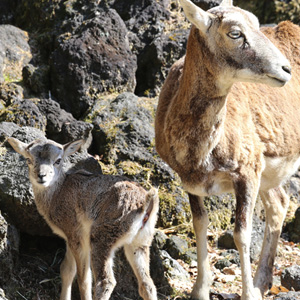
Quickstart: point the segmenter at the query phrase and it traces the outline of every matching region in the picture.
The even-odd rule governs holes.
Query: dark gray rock
[[[156,249],[157,250],[163,250],[165,247],[168,237],[167,235],[162,232],[162,231],[159,230],[155,233],[152,244],[152,248]]]
[[[151,248],[150,255],[150,270],[151,276],[154,282],[154,283],[161,293],[165,295],[170,295],[172,292],[172,288],[171,288],[165,275],[165,270],[163,262],[163,260],[160,254],[161,250],[165,247],[166,242],[168,238],[164,233],[158,230],[155,234],[154,237]]]
[[[153,96],[158,94],[163,83],[168,75],[168,71],[172,64],[185,54],[187,38],[190,30],[178,30],[168,34],[162,34],[155,38],[151,43],[146,45],[140,53],[138,57],[138,68],[136,73],[137,85],[135,92],[141,95],[145,94],[148,96]]]
[[[292,292],[283,293],[279,293],[279,294],[275,296],[274,300],[299,300],[300,298],[300,292],[296,292],[290,291]]]
[[[193,0],[193,3],[205,10],[207,10],[214,7],[219,5],[222,1],[223,0]]]
[[[8,122],[12,122],[17,124],[21,126],[27,126],[37,128],[41,130],[41,131],[45,131],[46,127],[46,116],[42,115],[37,106],[38,99],[16,99],[11,101],[11,104],[7,107],[5,111],[1,116],[2,119]]]
[[[131,93],[123,93],[114,99],[106,98],[97,101],[90,111],[85,120],[92,123],[94,126],[93,135],[94,141],[90,151],[100,156],[105,164],[109,164],[111,168],[110,171],[114,174],[125,175],[147,186],[151,183],[151,185],[160,186],[159,193],[161,200],[161,208],[159,214],[158,226],[177,225],[183,222],[189,222],[190,218],[190,209],[187,197],[183,192],[177,180],[176,174],[161,160],[156,151],[154,145],[154,120],[155,106],[139,98]]]
[[[167,71],[176,59],[183,55],[185,47],[187,31],[183,33],[179,31],[171,34],[164,34],[165,28],[165,21],[170,19],[169,0],[158,1],[154,0],[143,0],[145,1],[133,0],[126,1],[120,0],[108,0],[99,4],[103,6],[114,8],[124,21],[129,31],[130,31],[128,36],[133,53],[137,55],[138,59],[138,68],[136,74],[137,87],[135,93],[139,95],[157,95],[159,88],[166,76]]]
[[[99,4],[104,6],[114,8],[125,22],[126,25],[132,34],[132,37],[137,36],[131,40],[133,47],[133,52],[138,52],[143,49],[144,45],[149,44],[154,40],[154,38],[163,32],[165,26],[163,22],[164,20],[169,19],[170,13],[168,8],[169,4],[169,0],[155,1],[157,0],[146,0],[142,1],[136,0],[129,0],[125,2],[121,0],[108,0]]]
[[[43,95],[41,94],[47,95],[50,89],[50,69],[49,65],[41,64],[37,66],[31,65],[33,64],[27,64],[22,70],[23,81],[25,86],[33,93],[36,95]]]
[[[2,287],[6,285],[11,280],[14,269],[15,270],[18,258],[19,250],[19,234],[15,227],[9,224],[4,217],[0,214],[0,286]]]
[[[154,152],[154,132],[153,123],[154,119],[152,114],[154,110],[154,106],[152,111],[144,107],[142,102],[138,97],[131,93],[124,93],[112,100],[106,99],[98,101],[92,109],[86,119],[91,121],[94,126],[93,134],[94,138],[94,151],[99,154],[109,158],[117,163],[127,159],[141,163],[152,162],[156,164],[156,161],[161,162],[158,157],[153,158]],[[166,172],[170,173],[172,171],[167,166],[163,166]]]
[[[288,195],[290,195],[296,198],[300,204],[300,197],[298,191],[299,193],[300,187],[300,181],[299,172],[298,172],[289,180],[285,186],[287,191]]]
[[[165,276],[179,281],[190,282],[190,277],[187,271],[174,259],[169,255],[167,251],[163,250],[160,251],[160,256],[162,260],[165,272]]]
[[[237,250],[231,249],[232,250],[225,251],[221,253],[221,256],[225,257],[216,262],[215,266],[216,268],[221,270],[232,265],[233,264],[240,266],[240,259],[239,254]]]
[[[0,25],[0,41],[1,39],[0,48],[0,83],[4,82],[19,81],[22,77],[22,69],[30,60],[32,56],[30,48],[28,41],[29,39],[28,34],[24,31],[14,26],[10,25]]]
[[[259,219],[258,217],[254,216],[253,219],[253,227],[251,237],[250,251],[250,255],[251,261],[254,261],[258,259],[260,254],[264,236],[264,230],[265,226],[264,222]],[[235,243],[234,242],[233,233],[230,229],[218,238],[218,247],[226,249],[236,249]]]
[[[99,96],[100,93],[107,91],[133,91],[135,87],[136,58],[131,51],[128,38],[127,39],[128,32],[124,23],[117,13],[111,9],[105,10],[100,8],[92,18],[83,23],[72,35],[68,33],[58,37],[56,50],[53,53],[51,61],[51,75],[53,94],[61,104],[63,108],[70,112],[77,118],[83,115]]]
[[[6,107],[12,104],[14,100],[19,100],[23,99],[23,88],[19,85],[18,84],[11,82],[6,83],[0,84],[0,98],[3,102],[5,106]],[[2,119],[2,115],[1,113],[1,117]]]
[[[233,264],[227,259],[220,259],[222,260],[218,260],[215,264],[215,266],[214,264],[215,268],[220,269],[218,270],[222,270],[226,267],[229,267]]]
[[[20,128],[17,124],[9,122],[0,122],[0,141],[3,142],[4,142],[5,138],[8,137],[12,136],[12,134]]]
[[[14,20],[15,15],[14,15],[16,7],[17,7],[18,0],[4,0],[0,1],[0,24],[12,24]]]
[[[291,222],[287,224],[284,230],[288,232],[289,239],[294,242],[296,243],[300,242],[300,208],[299,206],[295,213],[295,216]]]
[[[236,249],[236,248],[233,236],[233,232],[230,230],[228,230],[218,238],[218,246],[219,248],[230,249]]]
[[[75,140],[82,139],[86,140],[84,145],[84,149],[88,149],[92,141],[92,133],[93,125],[82,121],[78,121],[69,113],[62,109],[58,103],[53,100],[49,99],[41,99],[37,105],[42,114],[47,117],[47,125],[46,127],[47,137],[54,140],[59,143],[64,144]]]
[[[300,266],[295,265],[285,269],[282,273],[281,278],[281,284],[285,287],[290,290],[300,291]]]
[[[261,250],[263,242],[264,236],[265,227],[265,223],[260,219],[254,215],[253,218],[253,223],[252,227],[253,227],[251,235],[250,255],[251,260],[253,261],[258,260]]]
[[[66,123],[72,123],[77,120],[72,116],[72,114],[65,111],[65,110],[61,109],[60,105],[56,101],[49,99],[41,99],[37,104],[38,107],[42,114],[46,116],[47,120],[47,124],[46,129],[48,137],[52,139],[56,140],[57,136],[61,133],[63,125]]]
[[[185,240],[175,235],[170,236],[166,241],[166,243],[164,249],[165,250],[169,253],[172,258],[176,259],[180,259],[186,262],[187,263],[191,263],[192,260],[196,261],[197,259],[196,251],[192,251],[192,249],[188,246],[188,242]]]

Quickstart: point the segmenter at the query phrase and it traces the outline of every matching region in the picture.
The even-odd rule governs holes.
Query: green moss
[[[231,222],[234,212],[233,203],[234,199],[232,195],[230,194],[226,194],[228,195],[220,196],[221,197],[217,196],[206,197],[205,200],[205,205],[207,210],[211,228],[216,228],[225,230],[230,228],[232,227],[232,223]]]
[[[138,174],[142,172],[143,168],[140,164],[132,161],[121,161],[118,166],[121,167],[126,175],[134,175]]]
[[[14,80],[14,78],[10,78],[12,77],[8,74],[5,74],[3,75],[5,83],[13,82]]]
[[[182,205],[179,210],[177,198],[184,198],[184,192],[181,188],[177,186],[177,182],[173,181],[171,186],[167,188],[166,186],[160,185],[158,195],[159,193],[160,205],[159,220],[158,224],[163,228],[168,228],[175,232],[179,233],[186,232],[190,232],[191,228],[191,218],[190,207],[188,202],[184,203],[184,200]]]
[[[5,155],[6,155],[7,151],[7,148],[0,146],[0,158]]]
[[[280,1],[276,0],[275,2],[277,18],[278,18],[278,21],[289,20],[290,20],[294,23],[299,24],[300,22],[300,5],[299,0],[292,0],[287,3],[283,1]]]
[[[231,227],[232,211],[228,209],[224,208],[220,210],[215,212],[212,212],[208,214],[210,222],[210,227],[217,228],[224,230],[228,229]]]
[[[110,164],[105,164],[104,162],[100,161],[99,162],[99,163],[102,169],[103,174],[110,175],[116,175],[118,174],[117,169],[114,165]]]

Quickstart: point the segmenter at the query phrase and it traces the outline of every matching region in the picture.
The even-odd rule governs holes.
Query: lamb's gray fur
[[[36,140],[28,145],[14,138],[8,138],[8,142],[16,151],[27,159],[29,170],[29,177],[33,188],[36,204],[39,212],[45,219],[54,232],[66,240],[66,254],[61,266],[62,289],[60,300],[71,300],[71,285],[76,273],[82,300],[92,300],[92,283],[90,267],[91,265],[94,281],[94,299],[108,300],[116,283],[112,269],[114,253],[117,248],[124,246],[126,256],[133,269],[138,280],[140,296],[146,300],[157,300],[156,289],[149,274],[149,247],[152,241],[158,208],[158,197],[155,189],[146,192],[142,187],[124,177],[92,174],[85,171],[80,171],[65,173],[62,167],[64,158],[78,150],[82,144],[82,140],[62,145],[50,140]]]

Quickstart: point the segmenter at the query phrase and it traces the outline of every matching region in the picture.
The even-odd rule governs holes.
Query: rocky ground
[[[93,172],[125,175],[140,182],[145,188],[159,187],[160,208],[157,230],[151,253],[151,273],[157,287],[160,299],[187,299],[196,276],[195,242],[187,196],[181,187],[179,178],[159,157],[155,150],[154,129],[154,120],[159,91],[172,63],[184,54],[189,27],[176,0],[105,0],[99,1],[69,0],[65,1],[15,0],[1,0],[0,5],[0,226],[0,299],[7,300],[33,299],[38,300],[58,299],[60,289],[59,266],[64,254],[64,243],[53,235],[36,210],[24,160],[9,147],[6,138],[12,136],[27,142],[42,136],[64,143],[81,138],[86,140],[82,152],[71,157],[66,169],[76,164]],[[211,299],[237,299],[241,292],[241,277],[239,269],[239,259],[233,243],[232,232],[234,220],[234,198],[230,195],[205,199],[210,218],[208,240],[214,275]],[[300,211],[299,206],[300,174],[296,174],[285,186],[291,198],[291,204],[279,246],[274,271],[274,285],[266,299],[299,299],[300,267]],[[136,280],[120,250],[115,268],[118,284],[111,299],[138,299]],[[257,203],[251,249],[253,271],[256,267],[264,228],[262,203]],[[276,22],[274,7],[258,7],[261,20]],[[195,1],[205,9],[217,5],[220,1]],[[73,300],[80,299],[75,282]],[[246,1],[237,1],[249,9],[254,8]],[[272,18],[266,18],[272,12]]]

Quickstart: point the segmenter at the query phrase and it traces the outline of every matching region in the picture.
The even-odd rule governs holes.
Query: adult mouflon
[[[77,272],[77,279],[82,300],[92,300],[92,278],[90,268],[91,267],[94,280],[94,299],[108,300],[116,283],[113,272],[113,260],[116,249],[123,246],[128,260],[138,280],[140,296],[145,300],[157,300],[155,287],[149,273],[149,248],[153,237],[158,208],[158,197],[155,188],[147,192],[140,186],[124,177],[104,175],[96,175],[83,170],[67,173],[63,170],[63,160],[68,156],[78,150],[83,141],[77,141],[62,145],[50,140],[36,140],[28,145],[14,138],[7,138],[10,145],[20,154],[26,158],[29,170],[29,178],[32,184],[36,205],[39,212],[44,218],[54,232],[66,241],[66,254],[61,266],[62,289],[60,300],[71,300],[71,288],[74,277]]]
[[[242,300],[260,300],[272,284],[272,271],[278,240],[289,203],[289,199],[282,187],[283,183],[296,171],[300,164],[300,41],[300,28],[289,22],[283,22],[273,28],[259,28],[259,22],[253,14],[232,5],[232,1],[224,0],[221,5],[205,12],[188,0],[180,0],[186,15],[193,25],[188,39],[186,55],[172,66],[160,94],[155,123],[156,141],[156,148],[161,157],[180,175],[183,185],[189,196],[197,242],[198,276],[192,292],[192,299],[208,300],[211,277],[206,242],[208,219],[202,199],[206,196],[232,192],[236,195],[236,211],[234,239],[240,255],[243,287]],[[258,268],[252,281],[249,249],[251,233],[253,208],[258,194],[263,201],[266,214],[266,230]]]

